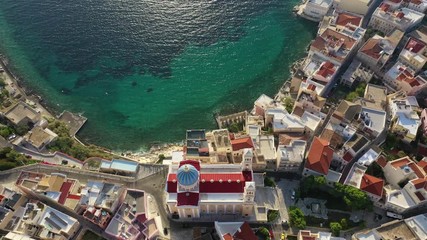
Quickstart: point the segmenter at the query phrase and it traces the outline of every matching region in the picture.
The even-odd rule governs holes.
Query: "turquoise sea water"
[[[52,108],[59,112],[65,109],[83,114],[90,119],[78,135],[82,140],[118,150],[135,150],[157,141],[168,142],[181,141],[185,136],[185,129],[198,128],[215,129],[214,113],[225,113],[250,109],[255,99],[262,93],[273,95],[289,76],[289,66],[296,60],[306,54],[306,48],[316,31],[316,24],[296,18],[291,11],[297,0],[271,0],[261,1],[251,0],[205,1],[85,0],[68,1],[4,0],[0,6],[0,52],[7,56],[15,73],[20,76],[27,86],[42,96]]]

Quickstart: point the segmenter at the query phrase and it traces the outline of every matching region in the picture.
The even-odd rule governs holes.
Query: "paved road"
[[[82,168],[83,164],[83,162],[65,154],[58,152],[53,153],[55,154],[43,154],[35,152],[23,147],[14,145],[14,149],[19,152],[25,155],[29,156],[33,159],[42,161],[47,162],[52,164],[61,165],[63,161],[67,161],[69,166],[75,166],[79,168]]]

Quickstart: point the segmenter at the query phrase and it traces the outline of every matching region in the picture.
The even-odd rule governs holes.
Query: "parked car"
[[[9,142],[10,141],[16,138],[16,136],[17,135],[13,134],[9,136],[8,137]]]
[[[294,189],[291,191],[291,199],[294,200],[295,200],[296,193]]]

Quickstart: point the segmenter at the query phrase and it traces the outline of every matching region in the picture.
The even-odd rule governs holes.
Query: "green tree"
[[[87,158],[89,154],[89,152],[87,148],[82,145],[78,144],[74,144],[71,149],[70,152],[72,156],[78,159],[83,160]]]
[[[269,177],[265,177],[264,180],[264,185],[270,187],[275,187],[276,185],[274,181],[270,178]]]
[[[360,96],[355,92],[351,92],[346,96],[346,100],[352,102],[357,98]]]
[[[269,230],[265,227],[260,227],[258,231],[259,231],[260,234],[264,236],[265,239],[270,239],[270,235]]]
[[[19,153],[13,149],[9,147],[5,147],[7,148],[0,149],[0,170],[6,170],[20,166],[33,163],[31,160],[24,155]]]
[[[89,167],[94,168],[98,168],[100,165],[100,161],[97,161],[93,159],[89,159],[87,163]]]
[[[285,97],[287,98],[283,99],[283,105],[288,112],[291,113],[293,111],[294,103],[295,101],[290,97]]]
[[[342,227],[340,223],[338,222],[331,222],[330,225],[331,232],[336,236],[339,236],[340,232],[342,229]]]
[[[301,209],[300,209],[296,207],[291,207],[289,212],[290,222],[291,225],[296,227],[300,229],[304,229],[306,227],[306,223],[304,215]]]
[[[348,223],[347,219],[343,218],[340,220],[340,224],[342,227],[342,229],[347,229],[348,227]]]
[[[369,199],[366,193],[358,189],[351,186],[340,184],[342,183],[336,183],[334,188],[337,194],[342,196],[344,201],[348,207],[354,210],[359,210],[368,208],[368,209],[372,207],[372,203]]]
[[[6,138],[12,134],[13,133],[13,129],[9,127],[5,126],[7,127],[0,127],[0,135],[5,138]]]
[[[30,129],[28,125],[24,124],[22,124],[18,125],[15,129],[17,134],[21,136],[24,136],[29,130]]]
[[[164,154],[159,154],[158,157],[158,162],[162,163],[165,158],[166,158]]]
[[[385,178],[384,173],[381,166],[376,162],[374,161],[367,169],[366,173],[373,176],[383,179]]]
[[[313,190],[313,189],[317,189],[316,190],[320,188],[326,184],[326,178],[323,176],[314,176],[310,175],[302,180],[301,185],[301,192],[302,190],[305,194],[306,193]]]

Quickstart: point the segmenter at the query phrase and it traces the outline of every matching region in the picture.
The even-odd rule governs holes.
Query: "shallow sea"
[[[146,147],[155,142],[175,142],[184,139],[186,129],[197,128],[215,129],[214,113],[226,113],[250,109],[255,99],[263,92],[272,96],[290,75],[289,68],[292,63],[306,54],[306,48],[316,32],[316,24],[294,17],[291,9],[300,1],[294,0],[231,0],[215,1],[95,0],[3,0],[0,6],[0,52],[7,56],[14,72],[25,82],[26,86],[42,96],[49,106],[58,112],[68,110],[84,114],[89,120],[78,136],[84,141],[100,145],[116,150],[136,150]]]

